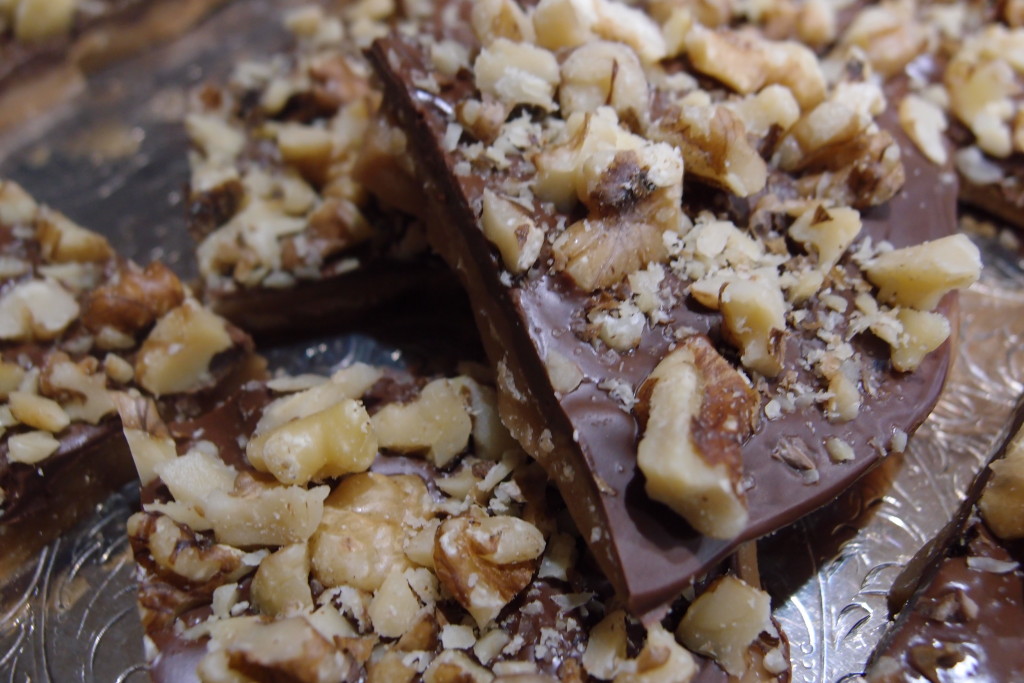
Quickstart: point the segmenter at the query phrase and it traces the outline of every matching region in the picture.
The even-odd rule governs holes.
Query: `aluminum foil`
[[[905,562],[951,517],[976,471],[1001,440],[1024,378],[1024,265],[1019,244],[1008,232],[978,221],[965,221],[970,235],[982,249],[985,266],[982,280],[962,296],[958,351],[947,385],[935,412],[912,439],[904,456],[894,456],[831,506],[760,543],[761,572],[792,645],[795,682],[841,681],[859,674],[887,624],[886,595]],[[159,257],[188,279],[196,274],[190,241],[185,233],[182,194],[187,182],[186,141],[179,124],[189,89],[207,79],[223,79],[239,58],[269,54],[286,43],[278,21],[283,2],[250,0],[233,3],[187,37],[104,72],[92,80],[88,90],[46,116],[0,136],[0,175],[17,180],[38,198],[108,236],[122,253],[144,263]],[[99,505],[93,516],[49,546],[34,560],[0,574],[0,681],[146,681],[142,634],[135,607],[132,561],[123,526],[139,499],[131,485]],[[343,361],[404,362],[403,345],[362,334],[350,334],[265,350],[273,365],[292,371],[327,371]]]

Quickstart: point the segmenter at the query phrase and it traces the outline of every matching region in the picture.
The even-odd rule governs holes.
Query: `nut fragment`
[[[132,336],[150,326],[159,318],[182,304],[185,298],[184,288],[175,274],[167,266],[155,261],[143,269],[130,263],[120,268],[112,280],[91,292],[86,300],[82,318],[86,327],[97,334],[105,328],[112,328],[124,334]]]
[[[503,38],[498,38],[480,52],[474,64],[474,73],[477,87],[484,93],[494,97],[511,106],[519,104],[531,104],[546,109],[556,108],[552,97],[559,82],[559,67],[555,56],[547,50],[525,43],[515,43]]]
[[[99,372],[93,359],[87,358],[76,364],[64,353],[53,353],[48,358],[40,374],[39,382],[41,393],[57,399],[71,420],[96,424],[116,408],[106,387],[106,377],[103,372]]]
[[[500,37],[515,42],[533,43],[535,39],[533,24],[516,2],[512,0],[480,0],[472,5],[471,22],[475,35],[483,45],[488,45]]]
[[[481,628],[494,619],[506,604],[530,582],[538,565],[539,556],[544,548],[543,535],[532,525],[517,518],[501,516],[482,519],[468,516],[460,516],[444,521],[439,528],[435,539],[434,554],[435,571],[440,581],[460,604],[471,614]]]
[[[399,638],[411,629],[421,611],[420,603],[405,577],[404,568],[398,567],[392,569],[375,593],[368,610],[375,632],[384,638]]]
[[[14,34],[18,41],[29,43],[40,42],[53,38],[65,36],[70,32],[79,0],[21,0],[15,4],[13,19]]]
[[[12,435],[8,439],[8,461],[13,462],[34,465],[44,460],[57,451],[61,444],[51,433],[44,431],[31,431]]]
[[[767,593],[749,585],[737,578],[727,575],[717,580],[689,607],[676,632],[681,641],[691,650],[712,657],[732,676],[742,677],[748,669],[748,650],[762,633],[777,634],[771,620],[770,599]]]
[[[1008,445],[1004,457],[991,463],[992,476],[986,486],[979,503],[979,509],[986,523],[995,535],[1006,540],[1024,538],[1024,432],[1019,431]]]
[[[738,372],[716,352],[707,337],[695,336],[689,338],[661,361],[639,390],[637,411],[644,432],[638,446],[638,464],[646,479],[646,492],[654,499],[664,503],[680,514],[699,532],[715,538],[733,538],[746,527],[748,516],[740,481],[742,477],[741,445],[753,431],[758,415],[759,397]]]
[[[602,106],[609,105],[615,110],[621,120],[644,123],[648,115],[648,92],[647,79],[640,62],[635,53],[624,44],[601,41],[593,41],[576,48],[561,65],[561,84],[558,94],[563,116],[567,117],[575,112],[593,112]]]
[[[721,289],[719,297],[719,309],[722,313],[728,339],[737,345],[742,352],[741,361],[744,366],[772,378],[781,372],[784,349],[783,344],[785,325],[785,301],[778,283],[767,279],[760,278],[751,280],[733,279]]]
[[[410,565],[403,551],[404,534],[400,522],[380,516],[331,506],[325,509],[321,524],[311,541],[311,551],[313,575],[326,587],[349,585],[367,591],[373,591],[379,588],[393,568],[407,569]]]
[[[105,237],[79,226],[63,215],[54,211],[44,208],[39,211],[36,224],[36,235],[40,245],[43,258],[49,263],[88,262],[101,262],[113,258],[114,252]]]
[[[513,273],[518,274],[527,270],[536,262],[544,242],[544,232],[529,215],[526,209],[518,204],[487,189],[484,193],[481,220],[483,231],[488,240],[497,247],[506,268]]]
[[[67,414],[56,401],[34,394],[17,391],[11,393],[9,397],[10,412],[17,421],[30,427],[52,433],[57,433],[69,425],[71,420]]]
[[[899,309],[895,315],[903,328],[892,348],[892,363],[894,368],[902,372],[911,372],[917,369],[924,357],[939,347],[951,335],[950,321],[942,314],[918,311],[911,309]]]
[[[189,301],[165,314],[157,323],[141,347],[136,362],[136,377],[141,386],[156,396],[185,392],[199,388],[211,381],[210,364],[214,356],[232,347],[232,341],[223,319],[204,308],[194,300]]]
[[[177,524],[164,515],[141,513],[136,513],[129,519],[127,527],[129,537],[143,542],[157,565],[191,582],[201,584],[219,576],[230,583],[252,570],[241,562],[243,553],[238,549],[218,544],[211,544],[199,538],[187,527]]]
[[[309,551],[307,544],[294,544],[283,547],[262,560],[251,584],[253,602],[263,614],[276,615],[301,610],[312,610],[313,601],[308,581],[310,569]]]
[[[629,663],[629,667],[615,677],[614,683],[688,683],[697,675],[698,667],[693,655],[679,644],[670,632],[666,631],[660,624],[655,623],[648,629],[646,643],[637,658]]]
[[[899,117],[902,128],[929,160],[938,165],[943,165],[949,160],[944,135],[948,125],[945,113],[934,103],[918,95],[910,94],[901,101],[899,107]]]
[[[465,400],[451,380],[439,379],[431,382],[424,387],[417,398],[406,404],[391,403],[385,406],[372,417],[372,424],[381,448],[405,452],[424,452],[429,460],[438,467],[443,467],[466,447],[472,430],[472,423]]]
[[[593,221],[584,220],[570,226],[554,244],[552,249],[556,268],[564,270],[583,291],[592,291],[614,285],[630,274],[645,267],[650,263],[660,261],[667,256],[660,230],[651,224],[624,220]]]
[[[598,20],[597,8],[594,0],[540,0],[531,16],[536,34],[537,44],[550,50],[574,47],[586,43],[593,35],[592,31]]]
[[[862,229],[860,215],[856,210],[848,208],[836,208],[826,209],[822,204],[815,204],[798,217],[789,230],[790,237],[807,247],[811,247],[818,254],[818,268],[827,272],[834,266]]]
[[[653,136],[679,146],[687,173],[711,184],[724,188],[740,197],[746,197],[763,190],[767,180],[767,165],[747,138],[743,120],[727,107],[714,105],[700,106],[689,105],[681,107],[676,118],[665,117],[651,132]]]
[[[32,280],[19,283],[0,299],[0,339],[11,340],[47,340],[56,338],[78,318],[80,307],[72,295],[56,282],[49,280]]]
[[[292,421],[267,432],[255,435],[246,445],[246,456],[255,469],[271,473],[280,482],[286,484],[305,484],[365,470],[369,467],[377,453],[377,442],[367,412],[358,401],[346,399],[318,412]]]
[[[866,264],[865,271],[868,279],[879,288],[878,299],[883,302],[928,311],[933,310],[947,292],[966,287],[978,280],[981,268],[980,254],[977,247],[962,233],[904,248],[882,253]]]

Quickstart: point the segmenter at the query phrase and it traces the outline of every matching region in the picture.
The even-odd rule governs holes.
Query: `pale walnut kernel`
[[[444,521],[438,529],[434,547],[434,565],[439,581],[470,614],[481,628],[494,619],[509,601],[529,584],[537,568],[540,555],[544,547],[544,540],[537,528],[521,519],[502,516],[482,519],[470,516],[460,516]]]
[[[374,632],[384,638],[399,638],[411,630],[422,611],[420,603],[405,577],[404,567],[397,567],[392,569],[375,593],[368,609]]]
[[[246,457],[256,470],[268,472],[283,484],[303,484],[367,470],[377,453],[377,441],[368,414],[360,402],[350,399],[345,399],[325,409],[282,425],[268,432],[258,434],[247,443]]]
[[[99,369],[94,359],[88,357],[77,363],[72,362],[66,354],[56,353],[48,357],[39,377],[40,392],[59,401],[70,418],[75,421],[84,421],[94,425],[115,410],[114,403],[106,387],[106,376]]]
[[[781,85],[771,85],[738,101],[729,101],[724,104],[734,111],[742,120],[747,132],[758,138],[764,138],[776,127],[784,132],[788,130],[800,119],[800,108],[790,89]]]
[[[531,15],[536,34],[537,44],[550,50],[575,47],[588,41],[593,35],[592,30],[598,19],[597,8],[594,0],[540,0]]]
[[[567,117],[575,112],[593,112],[602,106],[609,105],[615,110],[621,120],[643,123],[648,119],[648,82],[642,66],[634,51],[622,44],[603,41],[594,41],[578,47],[566,58],[561,67],[561,85],[559,89],[559,101],[563,115]]]
[[[49,263],[64,263],[75,262],[84,263],[105,261],[113,257],[114,252],[105,237],[79,226],[61,214],[44,208],[39,211],[36,223],[36,233],[44,260]]]
[[[471,22],[474,33],[479,41],[485,46],[490,44],[499,38],[503,38],[515,42],[531,43],[535,41],[535,34],[533,26],[530,20],[517,3],[512,0],[479,0],[472,5]]]
[[[980,251],[963,233],[934,240],[917,245],[882,253],[865,265],[866,278],[879,287],[878,299],[883,302],[928,311],[933,310],[947,292],[969,286],[979,279],[981,267]]]
[[[34,465],[46,459],[60,448],[60,443],[51,433],[44,431],[32,431],[11,435],[8,439],[8,461],[13,462]]]
[[[308,545],[304,543],[285,546],[263,559],[253,578],[251,586],[252,600],[262,614],[276,615],[305,610],[312,610],[314,604],[308,580],[310,571],[310,559]]]
[[[759,399],[744,378],[716,352],[705,336],[688,338],[660,362],[638,391],[637,411],[643,431],[638,447],[638,464],[646,479],[646,491],[651,498],[666,504],[682,516],[699,532],[715,538],[733,538],[745,528],[748,518],[746,503],[740,482],[742,476],[741,445],[753,431],[757,419]]]
[[[688,683],[697,675],[698,667],[693,655],[679,644],[670,632],[666,631],[660,624],[655,623],[648,629],[646,643],[636,659],[628,662],[624,670],[614,678],[614,683]]]
[[[687,106],[682,107],[676,116],[663,119],[651,133],[655,137],[678,146],[682,154],[686,173],[709,183],[723,188],[743,198],[752,195],[764,189],[767,179],[767,165],[748,140],[743,120],[734,112],[723,106]]]
[[[768,377],[777,376],[782,368],[784,332],[786,328],[785,317],[786,309],[784,297],[778,283],[765,278],[752,280],[732,279],[720,290],[718,308],[722,313],[727,338],[742,351],[741,361],[744,366]]]
[[[777,634],[771,620],[770,599],[766,593],[732,576],[724,576],[711,585],[688,609],[676,632],[677,637],[691,650],[713,658],[732,676],[742,677],[748,669],[748,651],[762,633]]]
[[[487,189],[484,192],[481,223],[484,234],[498,249],[505,267],[514,274],[519,274],[529,269],[536,262],[544,242],[544,231],[540,228],[529,214],[526,208]]]
[[[28,43],[38,43],[51,39],[67,36],[71,30],[79,0],[21,0],[15,4],[13,16],[14,35],[18,41]]]
[[[429,496],[423,480],[415,475],[384,475],[372,472],[345,477],[335,488],[325,502],[328,507],[348,510],[398,523],[406,523],[427,517],[429,510]]]
[[[197,672],[203,683],[235,683],[252,675],[258,680],[285,680],[306,683],[330,683],[351,679],[355,664],[330,641],[318,632],[306,617],[294,617],[267,622],[255,617],[238,617],[215,623],[212,627],[212,645],[198,665]]]
[[[9,393],[9,404],[12,415],[19,422],[35,429],[53,433],[59,432],[70,424],[71,420],[58,402],[35,394],[17,391]]]
[[[630,274],[645,267],[650,263],[664,260],[667,256],[661,230],[650,224],[616,220],[600,221],[583,220],[570,226],[555,242],[552,249],[556,268],[567,273],[583,291],[592,291],[614,285]]]
[[[951,329],[949,320],[943,314],[919,311],[912,309],[902,308],[897,310],[896,316],[902,327],[896,342],[892,347],[891,361],[894,368],[902,372],[913,372],[927,355],[939,347],[950,335]]]
[[[112,394],[112,399],[116,404],[123,426],[123,430],[142,486],[147,485],[157,478],[157,468],[162,465],[177,460],[177,455],[175,443],[159,414],[155,404],[152,400],[119,392]]]
[[[223,319],[204,308],[195,300],[188,300],[182,305],[170,311],[159,320],[141,347],[135,364],[137,381],[146,390],[157,396],[194,390],[211,381],[210,364],[214,356],[230,348],[233,342]]]
[[[626,614],[621,610],[616,610],[607,615],[591,629],[586,647],[581,660],[588,674],[603,680],[611,680],[620,672],[627,657]]]
[[[944,134],[948,126],[946,115],[937,105],[921,96],[910,93],[901,101],[899,107],[899,117],[902,128],[926,157],[937,165],[945,165],[948,159],[948,154]]]
[[[451,380],[437,379],[426,385],[414,400],[405,404],[389,404],[372,416],[372,424],[381,448],[404,452],[423,452],[436,467],[443,467],[467,446],[472,429],[472,422],[465,400]]]
[[[17,390],[25,376],[25,371],[16,363],[0,360],[0,400],[6,400],[10,392]]]
[[[856,210],[844,207],[828,208],[821,204],[813,204],[801,214],[789,229],[789,236],[815,252],[818,258],[818,269],[828,272],[839,260],[860,232],[862,225],[860,215]]]
[[[271,486],[251,481],[248,486],[233,492],[215,491],[202,504],[201,508],[219,542],[238,547],[263,546],[280,546],[307,541],[313,534],[323,515],[323,501],[328,493],[328,487],[320,486],[308,490],[293,486]]]
[[[387,518],[332,506],[328,506],[324,511],[322,522],[310,542],[313,576],[326,587],[347,585],[367,591],[373,591],[380,587],[392,569],[396,567],[404,569],[411,566],[403,551],[404,532],[400,523]]]
[[[253,569],[244,565],[242,561],[243,552],[233,547],[202,542],[190,529],[176,523],[166,516],[143,513],[135,513],[128,521],[127,529],[129,537],[141,541],[158,566],[194,583],[203,584],[216,577],[222,577],[228,582],[236,580]]]
[[[6,293],[0,301],[0,339],[22,341],[34,339],[47,340],[56,338],[79,316],[80,308],[74,297],[59,284],[50,280],[33,280],[20,283]]]
[[[39,211],[39,207],[35,200],[19,185],[11,181],[0,180],[0,222],[10,226],[27,225],[33,221]]]
[[[465,654],[459,651],[447,650],[434,658],[423,674],[423,683],[491,683],[495,678],[493,674],[475,662]]]
[[[645,63],[653,64],[667,56],[667,48],[659,26],[641,10],[615,0],[596,0],[597,20],[594,26],[594,32],[607,40],[621,42],[631,47]]]
[[[906,3],[884,2],[876,6],[867,8],[858,13],[842,38],[842,44],[856,46],[865,52],[873,69],[888,78],[901,70],[926,48],[928,40],[928,34],[925,28],[914,20],[912,6]]]
[[[481,51],[473,65],[476,84],[480,91],[509,105],[530,104],[549,110],[556,108],[552,98],[560,80],[558,62],[551,52],[526,43],[515,43],[503,38],[499,38]]]
[[[1024,538],[1024,432],[1018,432],[1008,445],[1004,457],[991,463],[992,476],[986,486],[979,503],[979,509],[986,523],[997,537],[1007,540]]]

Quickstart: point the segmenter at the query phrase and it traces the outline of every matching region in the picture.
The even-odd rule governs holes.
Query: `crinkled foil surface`
[[[761,572],[774,601],[776,614],[791,640],[795,682],[843,681],[857,676],[887,625],[886,593],[907,561],[951,517],[971,479],[1003,437],[1024,378],[1024,254],[1011,234],[991,225],[969,220],[964,223],[984,254],[983,279],[962,296],[957,358],[937,409],[913,438],[904,456],[893,457],[834,504],[760,544]],[[196,274],[184,225],[182,194],[187,182],[186,142],[179,124],[190,88],[208,79],[223,79],[238,59],[269,54],[286,43],[277,22],[282,2],[243,0],[230,5],[185,38],[95,76],[88,89],[60,109],[0,136],[0,174],[22,183],[34,195],[87,226],[107,234],[122,253],[142,262],[161,258],[187,279]],[[93,515],[30,562],[0,574],[0,681],[147,681],[141,629],[135,609],[133,567],[123,525],[138,501],[132,485],[100,504]],[[324,371],[348,361],[403,362],[403,350],[366,334],[349,334],[266,351],[273,365],[293,371]]]

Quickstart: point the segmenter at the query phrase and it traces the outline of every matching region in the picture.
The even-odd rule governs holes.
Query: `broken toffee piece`
[[[76,470],[92,471],[96,466],[82,464],[81,459],[116,458],[123,448],[111,390],[135,387],[160,400],[168,420],[182,419],[206,410],[226,387],[261,368],[247,336],[201,306],[167,267],[155,262],[144,269],[117,256],[105,237],[80,227],[58,212],[39,205],[15,183],[0,180],[0,417],[3,429],[0,439],[0,519],[7,522],[54,504],[76,486]]]
[[[189,424],[164,425],[151,401],[123,393],[117,401],[143,484],[142,508],[127,524],[139,570],[139,597],[154,682],[288,680],[312,683],[345,680],[435,682],[529,676],[531,680],[726,681],[729,674],[753,681],[789,681],[788,645],[771,619],[768,595],[728,574],[715,580],[686,611],[645,630],[609,601],[610,593],[540,468],[526,456],[498,421],[494,389],[467,376],[431,379],[355,364],[326,377],[306,375],[248,384],[235,396]],[[680,641],[718,661],[691,654]]]
[[[198,90],[185,124],[192,142],[189,229],[195,238],[204,300],[217,312],[253,332],[280,332],[336,326],[375,306],[417,291],[438,291],[449,297],[458,290],[442,264],[430,258],[421,229],[412,217],[420,193],[403,161],[405,139],[377,114],[380,96],[368,84],[369,67],[356,48],[355,28],[313,6],[288,12],[284,21],[298,42],[293,50],[262,61],[242,62],[224,87],[208,85]]]
[[[1024,621],[1024,543],[1024,431],[1020,431],[1020,412],[1018,408],[1017,431],[1004,445],[1005,451],[979,476],[953,521],[907,566],[909,596],[897,596],[899,616],[873,656],[867,678],[874,683],[1005,680],[1009,674],[1024,671],[1024,654],[1020,647],[1020,626]]]
[[[153,44],[181,34],[226,0],[4,0],[0,5],[0,129],[42,113],[81,86],[85,74],[121,56],[148,48]]]
[[[529,9],[504,0],[464,7],[477,39],[459,27],[460,5],[439,11],[436,37],[400,34],[375,42],[370,57],[385,87],[385,105],[410,139],[420,179],[427,190],[428,239],[458,274],[469,294],[485,344],[497,369],[503,421],[553,478],[603,570],[636,615],[656,610],[740,543],[785,525],[828,501],[906,439],[927,415],[940,393],[949,359],[951,289],[972,283],[981,267],[976,249],[955,232],[955,189],[912,146],[885,111],[885,98],[862,61],[827,70],[840,80],[827,83],[819,58],[799,44],[766,40],[751,32],[672,23],[674,12],[653,16],[615,2],[546,0]],[[677,363],[692,392],[645,390],[667,359],[690,345],[711,350]],[[636,456],[652,440],[668,469],[647,468]],[[712,369],[724,365],[735,375],[724,383]],[[676,425],[654,415],[687,415]],[[713,491],[723,503],[703,507]]]

